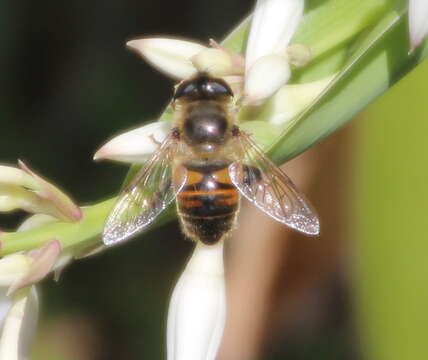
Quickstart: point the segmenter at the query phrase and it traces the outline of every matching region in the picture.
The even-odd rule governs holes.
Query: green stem
[[[100,234],[103,228],[105,220],[113,205],[116,199],[112,198],[83,209],[84,214],[83,219],[78,222],[69,223],[63,222],[57,222],[45,225],[38,228],[22,232],[7,233],[0,236],[0,255],[2,256],[19,251],[27,250],[38,247],[52,239],[56,239],[60,240],[64,250],[65,249],[93,240],[98,241],[96,237]]]
[[[63,249],[80,248],[89,248],[94,245],[101,245],[100,235],[104,227],[105,221],[117,199],[118,198],[114,197],[83,209],[83,218],[78,222],[58,222],[47,224],[37,228],[28,231],[20,232],[6,233],[0,236],[0,256],[8,255],[15,252],[33,249],[41,246],[52,239],[56,239],[61,242]],[[175,206],[170,206],[162,213],[156,221],[148,230],[151,230],[158,226],[162,226],[175,218],[176,216]]]

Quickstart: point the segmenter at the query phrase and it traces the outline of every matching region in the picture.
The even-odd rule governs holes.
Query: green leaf
[[[272,157],[276,162],[281,163],[299,154],[324,138],[351,119],[367,105],[391,86],[409,70],[425,58],[427,54],[425,50],[412,54],[408,53],[408,45],[407,28],[405,18],[406,13],[405,8],[389,10],[377,25],[366,35],[361,39],[357,48],[342,70],[319,98],[299,116],[288,124],[282,135],[277,140],[275,144],[270,150]]]
[[[428,91],[428,61],[424,63],[367,110],[359,119],[353,150],[352,189],[349,193],[354,203],[352,257],[354,308],[358,319],[359,337],[364,350],[363,358],[370,360],[422,359],[427,357],[426,338],[428,331],[428,315],[427,311],[428,297],[428,279],[427,262],[428,244],[425,226],[428,210],[427,182],[428,176],[426,135],[428,131],[427,113],[428,107],[426,95]]]
[[[306,45],[311,48],[314,58],[321,56],[334,48],[339,46],[353,38],[360,32],[372,24],[383,15],[385,11],[393,6],[393,2],[389,0],[329,0],[325,1],[311,0],[305,2],[307,10],[304,17],[292,42]],[[234,52],[243,53],[245,48],[245,41],[247,37],[249,29],[251,17],[248,17],[227,37],[223,43],[225,47]]]
[[[309,4],[313,3],[315,7],[307,13],[298,31],[293,40],[294,43],[300,43],[310,47],[314,57],[318,57],[334,48],[346,43],[361,31],[374,23],[389,9],[391,9],[393,2],[388,0],[365,0],[359,1],[338,0],[325,2],[315,1],[309,2]]]

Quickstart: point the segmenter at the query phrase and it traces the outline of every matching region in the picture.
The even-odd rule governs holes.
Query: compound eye
[[[195,83],[193,82],[184,82],[178,86],[176,90],[174,95],[174,99],[176,99],[182,97],[196,95],[198,91],[198,89]]]
[[[230,87],[221,79],[213,79],[206,76],[200,76],[194,79],[182,82],[177,88],[174,95],[173,99],[176,100],[183,97],[193,100],[204,99],[216,99],[219,97],[229,96],[233,96],[233,93]]]
[[[214,95],[218,95],[233,96],[233,93],[231,89],[225,82],[221,82],[217,80],[213,81],[209,81],[206,86],[206,90],[209,94]]]

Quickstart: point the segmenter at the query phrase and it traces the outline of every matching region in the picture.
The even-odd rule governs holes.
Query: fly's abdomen
[[[187,236],[195,240],[199,240],[207,244],[214,244],[223,238],[233,227],[239,205],[239,193],[231,181],[228,171],[228,167],[229,163],[222,161],[212,161],[208,162],[197,162],[189,163],[184,165],[187,170],[187,177],[186,184],[177,196],[177,206],[183,230]]]

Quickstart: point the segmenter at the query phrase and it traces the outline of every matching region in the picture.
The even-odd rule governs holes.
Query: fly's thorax
[[[219,152],[232,135],[233,117],[230,110],[233,102],[233,93],[229,85],[222,78],[216,78],[205,72],[201,72],[188,79],[183,81],[176,87],[173,98],[173,106],[176,112],[176,125],[180,134],[180,138],[187,144],[196,157],[202,157],[206,159],[218,156]]]
[[[182,140],[197,153],[205,153],[210,154],[218,152],[219,149],[228,142],[232,135],[232,127],[233,123],[228,104],[219,101],[203,100],[197,100],[182,105],[180,111],[180,116],[177,120],[177,124],[180,131]]]

